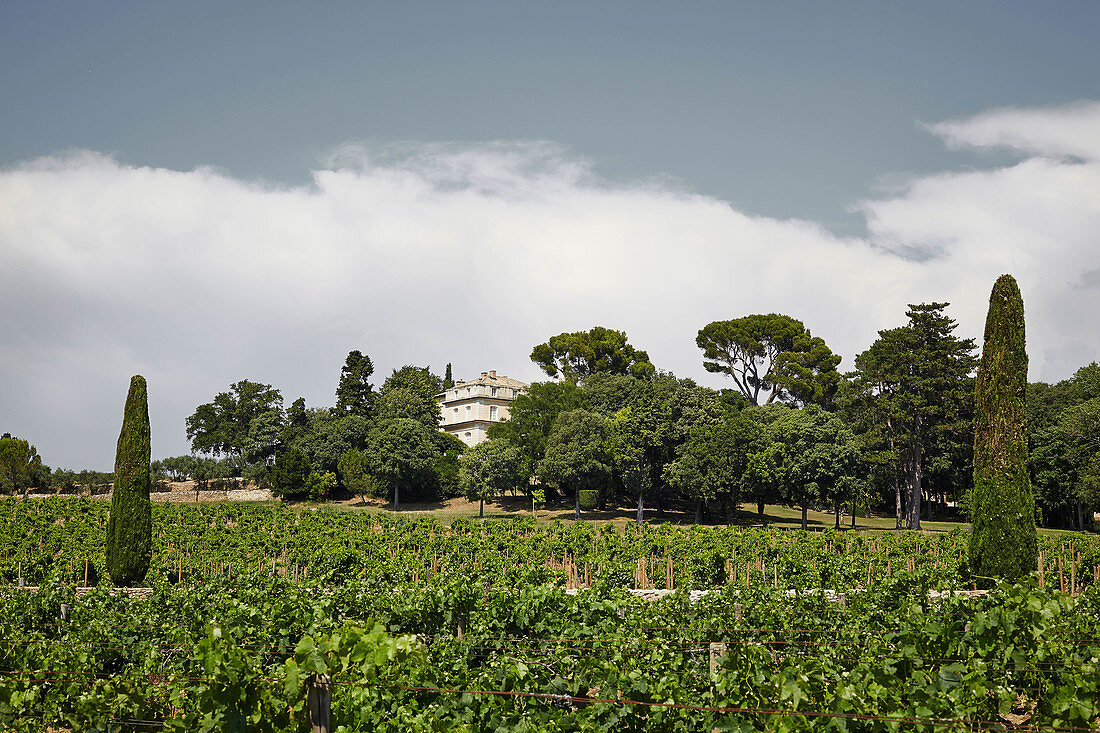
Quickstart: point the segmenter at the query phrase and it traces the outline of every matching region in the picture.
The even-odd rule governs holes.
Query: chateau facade
[[[508,419],[510,403],[530,385],[504,376],[498,376],[495,370],[482,372],[480,378],[468,381],[457,381],[453,387],[435,396],[441,407],[442,421],[440,429],[458,437],[468,446],[473,446],[486,440],[488,427],[493,423]]]

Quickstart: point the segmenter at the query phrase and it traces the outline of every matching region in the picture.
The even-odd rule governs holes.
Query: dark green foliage
[[[364,452],[352,449],[344,453],[339,460],[339,477],[347,491],[359,496],[361,501],[366,494],[371,493],[372,485],[369,469],[369,460]]]
[[[440,453],[433,438],[434,431],[417,421],[405,418],[397,418],[380,422],[371,434],[365,451],[369,459],[371,475],[392,494],[394,511],[399,510],[401,490],[412,491],[414,498],[422,498],[436,486],[435,462],[439,459]]]
[[[705,352],[703,365],[708,371],[725,374],[733,379],[742,395],[754,404],[769,404],[776,399],[801,403],[829,404],[841,379],[836,369],[842,357],[834,355],[821,337],[814,337],[801,321],[782,314],[755,314],[732,320],[712,322],[698,332],[696,343]]]
[[[742,486],[750,451],[760,447],[762,427],[745,413],[730,415],[725,421],[712,424],[700,423],[691,428],[685,442],[678,447],[676,459],[665,467],[665,478],[670,484],[695,503],[697,520],[701,522],[701,515],[704,504],[720,499],[735,507],[740,500],[739,492]]]
[[[375,418],[378,423],[396,419],[408,419],[418,421],[430,430],[436,430],[441,419],[440,407],[435,397],[443,390],[443,380],[431,372],[429,367],[421,367],[407,365],[393,371],[384,383],[375,410]]]
[[[279,442],[285,446],[293,445],[297,441],[308,431],[310,423],[310,413],[307,409],[304,397],[299,397],[286,409],[286,420],[279,437]]]
[[[435,429],[440,421],[440,408],[439,403],[405,387],[392,387],[385,389],[376,402],[376,418],[379,422],[394,419],[410,419],[419,422],[427,427]]]
[[[271,479],[273,493],[277,496],[290,497],[300,497],[308,494],[308,480],[313,468],[308,456],[296,449],[291,448],[277,455]]]
[[[436,395],[442,391],[443,379],[432,373],[430,367],[422,367],[411,365],[406,365],[398,369],[394,369],[389,377],[385,381],[382,388],[383,392],[397,388],[408,389],[423,399],[434,401]]]
[[[195,452],[239,456],[244,456],[254,444],[249,439],[252,422],[258,418],[267,422],[282,423],[282,395],[270,385],[243,380],[231,385],[230,391],[219,393],[212,402],[198,406],[195,411],[186,421],[187,435]]]
[[[649,360],[647,352],[637,349],[628,343],[625,332],[597,326],[586,332],[563,333],[552,337],[545,343],[535,346],[530,357],[548,376],[561,378],[574,383],[584,382],[588,376],[598,373],[606,373],[646,378],[654,375],[655,367]]]
[[[1034,504],[1027,468],[1027,440],[1025,430],[1025,405],[1027,362],[1023,303],[1017,283],[1011,275],[1001,275],[992,290],[984,337],[984,345],[975,388],[974,484],[971,506],[973,528],[969,551],[971,571],[977,577],[1016,580],[1036,569],[1037,551]]]
[[[1028,450],[1032,487],[1043,525],[1075,528],[1083,531],[1090,526],[1093,512],[1100,508],[1100,497],[1093,491],[1090,465],[1095,465],[1100,451],[1100,365],[1093,363],[1079,369],[1071,378],[1054,384],[1034,383],[1028,385],[1026,427],[1028,434]]]
[[[106,554],[106,569],[112,581],[118,586],[131,586],[143,580],[149,568],[151,553],[152,516],[149,496],[151,483],[150,472],[150,425],[148,411],[146,382],[141,375],[132,377],[125,407],[124,416],[116,451],[115,480],[107,529]]]
[[[762,425],[764,432],[761,450],[750,456],[749,483],[772,487],[782,503],[803,508],[803,529],[807,528],[806,511],[810,504],[821,503],[836,510],[836,523],[839,527],[839,507],[857,491],[864,466],[860,459],[861,442],[839,416],[813,404],[796,410],[782,405],[772,405],[753,410],[753,414]]]
[[[455,435],[437,430],[433,435],[433,440],[440,454],[433,465],[436,476],[438,495],[442,498],[452,498],[461,496],[463,492],[460,480],[460,459],[468,448],[464,442]]]
[[[539,467],[539,474],[549,482],[556,485],[566,493],[573,493],[575,500],[575,517],[580,519],[580,491],[601,486],[612,474],[613,460],[608,450],[610,434],[609,421],[601,415],[584,410],[573,410],[559,414],[555,420],[547,441],[546,454]]]
[[[342,368],[336,395],[337,400],[335,410],[338,414],[354,414],[364,416],[370,416],[374,399],[373,386],[369,380],[373,373],[374,367],[371,358],[354,349],[347,355],[345,364]]]
[[[484,517],[484,503],[510,489],[514,492],[526,480],[522,467],[522,456],[518,448],[504,440],[487,440],[467,450],[461,459],[460,480],[466,497],[472,501],[479,501],[479,517]]]
[[[570,410],[587,409],[591,403],[586,392],[570,382],[537,382],[530,385],[529,389],[518,396],[512,403],[508,420],[492,424],[488,431],[489,438],[506,440],[519,447],[525,458],[528,472],[534,473],[537,465],[545,455],[548,437],[557,415]]]
[[[336,471],[340,457],[349,450],[365,448],[369,434],[373,427],[370,419],[356,414],[337,415],[327,410],[310,410],[311,419],[308,426],[300,437],[290,446],[306,454],[316,469],[328,472]]]
[[[973,353],[976,347],[972,339],[961,339],[953,334],[958,324],[943,312],[949,303],[932,303],[909,305],[907,326],[879,331],[879,338],[864,352],[856,356],[856,388],[860,393],[857,422],[863,423],[865,440],[879,467],[890,469],[878,472],[893,490],[898,528],[920,529],[922,498],[934,494],[954,494],[959,491],[959,466],[968,462],[973,394],[970,377],[976,362]],[[934,479],[947,485],[931,486]]]
[[[33,486],[43,486],[47,484],[50,471],[48,467],[44,467],[35,447],[27,441],[5,434],[0,440],[0,493],[12,493],[21,492]]]
[[[445,370],[445,373],[442,385],[442,389],[445,390],[452,388],[454,386],[454,382],[451,363],[447,363]]]
[[[177,481],[182,481],[192,476],[196,464],[200,459],[191,455],[184,456],[168,457],[155,462],[154,465],[159,464],[159,468],[169,479]]]

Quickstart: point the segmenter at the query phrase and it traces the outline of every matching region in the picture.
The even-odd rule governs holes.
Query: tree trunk
[[[901,491],[901,486],[899,478],[899,471],[895,470],[893,473],[895,496],[896,520],[896,529],[901,529],[903,526],[903,513]],[[892,432],[892,421],[888,417],[886,423],[889,436],[889,442],[891,453],[896,453],[896,447]],[[869,514],[869,503],[868,505],[868,516]]]
[[[895,470],[894,477],[895,498],[896,512],[896,529],[901,529],[904,525],[904,520],[901,482],[899,473]]]
[[[757,502],[757,507],[758,515],[763,516],[765,511],[765,503],[762,499]]]
[[[695,511],[695,524],[701,524],[702,520],[703,504],[703,500],[698,500],[696,504]]]
[[[394,486],[394,510],[395,512],[399,511],[399,487],[396,483]]]
[[[483,519],[484,515],[484,499],[479,499],[479,519]]]
[[[579,521],[581,518],[580,510],[580,506],[579,489],[575,493],[575,520]]]
[[[802,513],[801,522],[802,520],[802,530],[808,530],[807,517],[807,506],[804,502],[801,507]]]
[[[838,500],[835,506],[835,529],[838,530],[840,529],[841,515],[841,504]]]
[[[921,508],[921,490],[923,461],[922,450],[922,422],[919,414],[915,421],[915,428],[912,446],[910,467],[907,484],[909,504],[907,508],[907,515],[906,528],[912,530],[920,530]]]
[[[636,522],[639,526],[643,524],[644,516],[643,517],[644,510],[643,499],[643,495],[639,492],[638,498],[637,511]]]
[[[855,499],[853,499],[852,513],[850,526],[854,529],[856,525],[856,521],[857,503]]]

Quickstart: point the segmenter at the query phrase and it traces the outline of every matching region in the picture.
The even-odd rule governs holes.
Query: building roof
[[[529,384],[501,375],[498,376],[495,370],[481,372],[481,377],[472,380],[460,381],[456,381],[452,389],[456,389],[462,387],[478,385],[484,385],[496,387],[504,387],[522,390],[529,388]],[[445,392],[439,394],[441,398]]]

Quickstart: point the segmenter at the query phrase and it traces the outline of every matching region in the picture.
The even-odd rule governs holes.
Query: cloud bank
[[[1001,110],[929,127],[951,147],[1007,147],[1021,155],[1014,165],[918,177],[890,195],[860,202],[869,233],[863,238],[837,238],[812,221],[755,217],[724,202],[654,182],[608,185],[585,162],[553,143],[409,144],[376,150],[350,144],[332,153],[308,186],[291,188],[239,180],[209,167],[183,171],[125,165],[99,153],[80,151],[34,160],[0,171],[0,304],[5,316],[0,342],[0,429],[29,438],[50,465],[109,468],[130,374],[148,378],[155,457],[187,452],[183,418],[234,381],[246,378],[275,384],[288,401],[302,395],[313,406],[330,405],[345,354],[357,348],[374,357],[379,381],[395,365],[452,363],[459,378],[491,368],[528,381],[540,375],[526,357],[533,345],[556,333],[602,325],[623,329],[660,367],[718,386],[722,380],[703,372],[694,333],[709,321],[774,310],[800,318],[844,357],[843,369],[882,329],[902,324],[907,303],[947,300],[963,334],[980,339],[989,290],[999,273],[1015,273],[1026,300],[1032,379],[1061,379],[1100,353],[1100,331],[1091,320],[1100,303],[1100,145],[1100,103],[1081,103],[1060,109]]]

